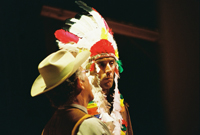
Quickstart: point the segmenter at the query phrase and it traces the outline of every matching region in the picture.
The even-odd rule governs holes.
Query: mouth
[[[108,81],[112,81],[113,80],[112,76],[111,78],[105,78],[104,80]]]

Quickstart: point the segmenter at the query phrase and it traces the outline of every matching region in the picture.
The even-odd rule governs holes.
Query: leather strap
[[[71,135],[76,135],[77,131],[77,130],[82,122],[86,119],[94,116],[87,114],[85,114],[75,125],[72,131]]]

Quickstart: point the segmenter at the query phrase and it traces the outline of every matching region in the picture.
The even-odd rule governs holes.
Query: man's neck
[[[77,99],[73,101],[73,104],[76,104],[81,105],[87,108],[88,103],[89,103],[88,99],[84,98],[80,95],[79,95],[75,98]]]
[[[108,96],[109,94],[110,89],[102,89],[105,95]]]

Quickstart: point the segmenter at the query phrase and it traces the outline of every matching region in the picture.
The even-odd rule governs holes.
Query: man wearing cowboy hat
[[[92,89],[87,76],[86,75],[86,70],[83,69],[81,65],[87,60],[90,55],[90,51],[84,51],[80,53],[75,57],[68,51],[64,50],[60,50],[53,53],[48,56],[39,64],[38,68],[40,75],[36,79],[33,84],[31,90],[31,96],[33,97],[45,93],[54,107],[57,109],[52,117],[46,125],[43,130],[42,135],[69,135],[73,134],[84,135],[111,135],[107,127],[103,122],[98,119],[87,114],[87,106],[89,102],[93,100],[94,96],[91,90]]]

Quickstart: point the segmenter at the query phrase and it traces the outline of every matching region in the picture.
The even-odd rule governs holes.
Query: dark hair
[[[72,76],[67,79],[63,83],[56,87],[54,89],[47,92],[45,94],[49,99],[53,107],[57,108],[61,106],[65,106],[64,105],[72,103],[75,97],[78,93],[77,92],[77,79],[80,75],[81,73],[82,72],[78,69]]]

